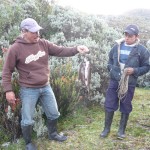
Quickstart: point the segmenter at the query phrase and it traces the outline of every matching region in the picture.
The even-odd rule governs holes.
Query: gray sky
[[[119,15],[125,12],[133,9],[142,8],[150,9],[150,3],[149,5],[150,0],[123,0],[125,1],[119,0],[58,0],[58,3],[63,6],[70,6],[74,8],[83,12],[89,13],[92,14],[96,14],[113,15]]]

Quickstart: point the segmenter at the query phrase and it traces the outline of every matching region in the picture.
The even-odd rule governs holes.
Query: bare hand
[[[89,50],[86,46],[83,45],[79,45],[81,46],[77,46],[77,51],[79,51],[79,53],[83,53],[82,54],[90,51]]]
[[[1,48],[3,53],[6,53],[8,50],[8,48],[3,48],[5,47]]]
[[[126,68],[125,69],[126,75],[130,75],[134,73],[134,69],[130,67]]]
[[[8,103],[13,104],[15,104],[16,99],[15,95],[13,91],[8,91],[10,92],[6,92],[6,98],[8,102]]]

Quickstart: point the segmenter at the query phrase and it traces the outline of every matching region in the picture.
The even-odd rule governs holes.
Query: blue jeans
[[[47,85],[47,86],[39,88],[21,87],[20,88],[20,98],[22,103],[21,116],[22,114],[21,126],[33,125],[34,123],[33,116],[34,118],[34,112],[37,102],[39,101],[46,115],[47,119],[53,120],[57,119],[60,115],[57,104],[55,96],[52,89],[50,85]]]
[[[108,87],[106,94],[105,105],[105,109],[107,112],[116,111],[120,106],[120,112],[127,114],[131,113],[132,109],[132,100],[134,95],[135,87],[131,86],[128,86],[128,90],[126,95],[122,100],[122,101],[119,100],[118,95],[117,88],[118,90],[118,82],[116,81],[111,80]]]

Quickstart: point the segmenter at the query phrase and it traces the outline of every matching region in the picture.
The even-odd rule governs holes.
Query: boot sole
[[[63,142],[67,140],[67,138],[63,140],[59,140],[54,138],[49,138],[49,140],[58,141],[59,142]]]

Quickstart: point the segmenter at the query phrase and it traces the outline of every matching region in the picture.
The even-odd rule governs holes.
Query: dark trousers
[[[115,111],[118,110],[119,106],[121,108],[119,109],[120,111],[121,112],[125,114],[129,114],[132,110],[132,100],[134,95],[135,87],[131,86],[128,86],[128,90],[126,96],[121,100],[119,100],[117,91],[118,89],[118,82],[116,81],[111,80],[109,84],[108,88],[106,92],[105,106],[105,110],[109,112]]]

